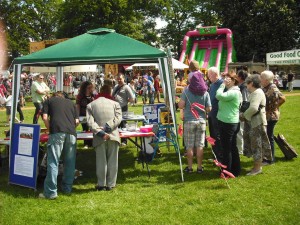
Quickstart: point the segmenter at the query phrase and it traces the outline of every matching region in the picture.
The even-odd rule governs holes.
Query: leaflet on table
[[[145,116],[143,115],[123,115],[122,118],[125,119],[140,120],[144,120],[145,118]]]
[[[146,113],[145,115],[145,119],[146,118],[149,120],[154,120],[158,118],[157,115],[158,114],[154,114]]]
[[[29,127],[23,126],[19,128],[19,139],[18,154],[26,155],[31,156],[32,154],[33,135],[33,127]]]
[[[15,155],[14,168],[14,174],[22,176],[31,177],[33,177],[34,167],[34,157],[31,157],[19,155]]]
[[[127,131],[129,130],[122,128],[124,129],[118,129],[119,132],[125,135],[137,135],[142,133],[140,132],[138,128],[137,131]]]
[[[136,131],[138,132],[133,132],[125,131],[127,132],[122,132],[121,131],[122,135],[128,136],[132,136],[139,135],[143,134],[143,133]]]

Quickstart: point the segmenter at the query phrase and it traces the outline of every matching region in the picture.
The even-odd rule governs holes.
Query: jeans
[[[267,135],[270,143],[272,154],[272,162],[276,161],[275,160],[275,156],[274,141],[274,129],[277,122],[278,121],[274,120],[272,121],[267,121]]]
[[[36,109],[35,108],[35,113],[33,119],[33,124],[37,124],[38,122],[39,116],[41,115],[43,107],[43,103],[40,103],[34,102],[34,105]]]
[[[287,83],[289,82],[285,81],[282,81],[283,89],[283,90],[287,90]]]
[[[72,191],[72,187],[74,179],[75,172],[76,154],[76,137],[73,135],[65,133],[57,133],[49,135],[49,139],[47,145],[47,174],[44,183],[44,194],[46,198],[51,198],[57,196],[57,179],[58,173],[60,156],[63,161],[63,166],[64,166],[63,170],[62,183],[62,191],[65,193],[69,193]]]
[[[220,134],[219,130],[218,119],[215,117],[210,117],[209,115],[208,119],[209,129],[210,137],[211,137],[216,140],[215,143],[216,144],[212,146],[213,151],[216,156],[219,162],[222,158],[222,148],[220,138]]]
[[[152,91],[151,93],[150,90],[148,95],[149,99],[149,104],[154,104],[154,92]]]
[[[238,176],[240,175],[241,167],[239,154],[236,142],[237,134],[239,130],[239,123],[226,123],[219,121],[220,136],[222,148],[223,156],[222,161],[221,159],[222,164],[226,165],[229,172],[233,173],[233,175]]]

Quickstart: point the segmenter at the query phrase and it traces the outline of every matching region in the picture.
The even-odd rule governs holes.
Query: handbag
[[[296,151],[293,146],[290,145],[282,134],[278,134],[278,137],[274,136],[274,139],[280,149],[283,153],[286,159],[290,160],[298,156],[298,155]]]
[[[244,113],[250,106],[250,102],[246,101],[243,101],[240,107],[240,112]],[[255,116],[259,114],[261,110],[261,109],[265,107],[264,105],[259,105],[258,110],[253,116]]]
[[[240,107],[240,112],[244,113],[249,107],[250,106],[250,102],[246,101],[243,101]]]

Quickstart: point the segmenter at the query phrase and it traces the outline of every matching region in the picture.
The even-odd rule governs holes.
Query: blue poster
[[[36,124],[13,124],[13,129],[11,135],[10,161],[9,176],[9,183],[31,188],[36,189],[37,173],[38,161],[39,147],[40,129],[40,125]]]
[[[143,114],[150,125],[151,124],[156,124],[160,122],[159,114],[160,110],[160,108],[164,108],[167,106],[164,104],[150,104],[148,105],[143,105]]]
[[[159,124],[161,123],[160,118],[160,110],[161,108],[165,108],[167,106],[164,104],[151,104],[147,105],[144,105],[143,108],[143,114],[150,125],[151,124]],[[166,128],[159,128],[158,132],[156,134],[159,140],[159,142],[165,142],[167,133]]]

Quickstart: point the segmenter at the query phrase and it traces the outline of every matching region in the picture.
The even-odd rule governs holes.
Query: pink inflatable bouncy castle
[[[228,72],[228,63],[232,62],[236,62],[236,56],[234,48],[233,43],[232,33],[230,29],[224,28],[219,29],[215,26],[211,27],[200,27],[199,29],[187,32],[183,40],[183,46],[179,61],[182,62],[189,62],[192,60],[197,60],[201,68],[209,69],[209,67],[216,66],[222,72]]]

